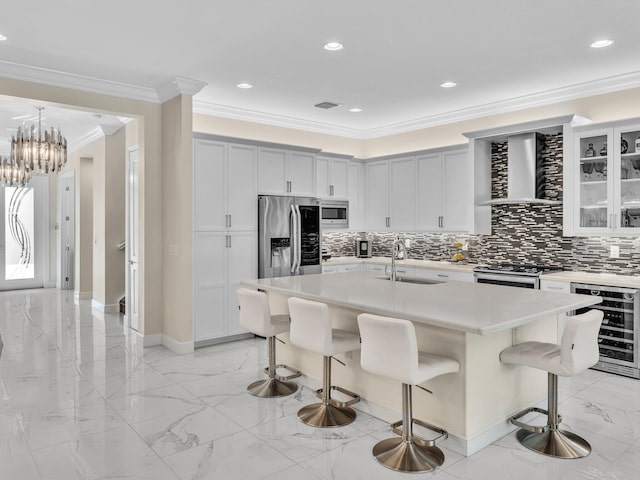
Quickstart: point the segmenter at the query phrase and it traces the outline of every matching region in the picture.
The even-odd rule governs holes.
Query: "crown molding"
[[[106,80],[48,69],[30,66],[0,60],[0,76],[17,80],[25,81],[101,94],[126,98],[159,104],[158,95],[156,89]]]
[[[176,77],[176,78],[156,89],[157,95],[160,102],[163,103],[179,95],[188,95],[193,96],[202,90],[207,84],[207,83],[192,79],[181,77]]]
[[[640,71],[627,74],[620,75],[545,91],[467,108],[380,127],[369,130],[364,138],[374,138],[397,134],[457,122],[530,108],[602,94],[634,88],[640,86]]]
[[[363,138],[366,131],[329,124],[262,112],[205,102],[194,99],[193,104],[193,112],[195,113],[239,120],[269,125],[300,130],[345,137],[358,139]]]
[[[85,134],[81,137],[74,141],[68,144],[68,152],[72,153],[84,147],[101,138],[105,136],[101,127],[98,126]]]
[[[382,126],[371,129],[359,129],[239,108],[193,100],[193,112],[197,113],[319,133],[363,140],[377,138],[452,123],[566,101],[633,88],[640,86],[640,72],[630,73],[582,83],[499,101]],[[193,96],[201,90],[207,83],[182,77],[178,77],[157,89],[31,66],[0,60],[0,77],[4,77],[19,80],[154,103],[162,103],[180,94]]]
[[[640,71],[627,74],[620,75],[509,99],[466,108],[365,130],[315,122],[232,107],[202,102],[194,100],[193,112],[197,113],[303,130],[364,140],[378,138],[453,123],[530,108],[638,87],[640,86]]]

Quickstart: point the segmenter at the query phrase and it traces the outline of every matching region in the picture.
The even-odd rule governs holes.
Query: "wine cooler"
[[[638,357],[640,312],[640,290],[628,288],[572,283],[572,292],[580,294],[599,296],[603,299],[602,303],[578,310],[574,313],[580,314],[590,309],[597,309],[605,313],[598,338],[600,359],[593,369],[614,373],[635,378],[640,378],[640,362]]]

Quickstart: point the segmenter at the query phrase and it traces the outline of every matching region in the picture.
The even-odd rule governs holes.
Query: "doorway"
[[[128,150],[127,161],[127,185],[126,189],[127,219],[126,227],[127,231],[126,248],[127,267],[126,284],[126,303],[125,324],[135,330],[139,331],[139,285],[138,262],[139,229],[138,225],[139,215],[138,209],[139,205],[138,194],[138,150],[136,146]]]
[[[48,210],[45,205],[49,195],[49,178],[45,176],[35,176],[26,187],[0,187],[0,212],[3,216],[0,220],[0,290],[12,290],[19,289],[40,288],[44,287],[45,267],[48,262],[48,253],[44,246],[48,244]]]

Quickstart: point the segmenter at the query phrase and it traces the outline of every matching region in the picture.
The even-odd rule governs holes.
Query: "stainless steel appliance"
[[[370,258],[372,255],[372,241],[368,239],[358,239],[355,241],[356,245],[356,257],[361,258]]]
[[[505,264],[500,264],[496,265],[489,265],[474,267],[474,277],[476,283],[483,283],[536,289],[540,289],[540,283],[539,276],[544,273],[549,273],[563,270],[559,267],[548,267],[533,265]]]
[[[349,201],[327,200],[323,200],[321,206],[321,226],[327,228],[349,228]]]
[[[604,316],[598,338],[600,355],[600,359],[593,369],[614,373],[638,379],[640,375],[640,360],[638,356],[640,320],[640,290],[628,288],[572,283],[571,291],[575,293],[599,296],[603,298],[602,303],[578,310],[574,313],[580,314],[589,309],[597,309],[603,312]]]
[[[258,274],[259,278],[266,278],[317,273],[321,273],[320,199],[304,197],[270,196],[258,196],[259,230],[259,258]]]

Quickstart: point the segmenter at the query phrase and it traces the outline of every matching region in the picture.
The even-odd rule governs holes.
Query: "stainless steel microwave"
[[[349,228],[349,201],[344,201],[328,200],[326,201],[322,201],[321,208],[321,225],[326,228]]]

